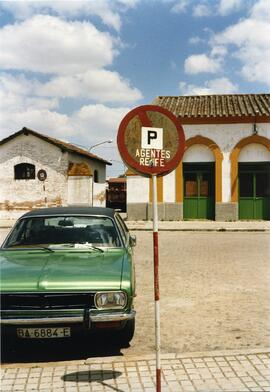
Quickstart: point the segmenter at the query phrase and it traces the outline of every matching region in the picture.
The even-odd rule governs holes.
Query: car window
[[[52,216],[50,217],[35,217],[22,219],[16,224],[12,232],[4,246],[7,247],[15,246],[36,245],[65,244],[85,243],[92,244],[96,246],[117,247],[121,246],[121,242],[113,220],[107,217],[85,216]]]
[[[116,220],[123,239],[124,243],[126,243],[129,235],[128,230],[121,217],[117,214],[116,213],[115,218]]]

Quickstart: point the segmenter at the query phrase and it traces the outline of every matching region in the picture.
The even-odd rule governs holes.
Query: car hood
[[[120,289],[124,255],[124,249],[107,249],[102,253],[98,251],[88,250],[73,250],[69,251],[57,250],[53,252],[49,252],[40,250],[14,250],[0,251],[1,272],[1,289],[3,292],[8,291],[46,291],[89,290]]]

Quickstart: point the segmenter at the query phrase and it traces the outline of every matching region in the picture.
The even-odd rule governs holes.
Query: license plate
[[[70,327],[67,327],[63,328],[17,328],[17,337],[20,338],[35,338],[39,339],[48,338],[59,338],[70,337],[71,335],[71,331]]]

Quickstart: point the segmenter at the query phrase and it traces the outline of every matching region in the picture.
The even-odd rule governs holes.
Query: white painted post
[[[158,241],[158,216],[157,193],[157,176],[153,174],[152,178],[153,192],[152,191],[153,197],[153,242],[154,264],[154,284],[155,306],[155,338],[156,360],[156,391],[161,392],[161,366],[160,343],[160,305],[159,301],[160,297],[159,286],[159,264]]]

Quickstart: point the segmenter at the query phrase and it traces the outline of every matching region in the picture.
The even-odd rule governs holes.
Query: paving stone
[[[136,359],[114,363],[102,363],[102,359],[98,359],[99,363],[94,363],[95,358],[90,365],[72,365],[64,367],[53,367],[26,369],[6,369],[3,373],[2,392],[11,392],[21,391],[30,392],[105,392],[115,390],[122,392],[155,392],[155,363],[150,357],[136,362]],[[164,365],[162,361],[162,392],[184,392],[251,391],[257,392],[270,391],[270,354],[253,354],[247,355],[227,355],[198,357],[182,358],[173,354],[167,357]],[[77,381],[65,381],[60,378],[65,374],[76,373],[78,373]],[[120,369],[122,374],[114,379],[114,372]],[[109,378],[103,381],[102,372],[106,373]]]

